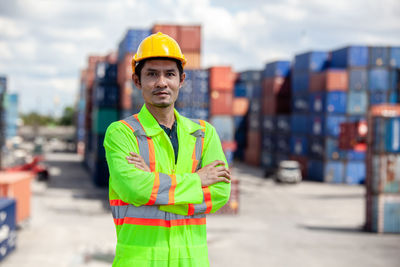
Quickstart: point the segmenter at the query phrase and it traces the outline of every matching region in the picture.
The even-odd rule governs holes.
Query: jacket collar
[[[159,134],[163,131],[159,124],[153,116],[148,110],[145,103],[138,114],[138,118],[145,131],[147,136],[154,136]],[[203,127],[189,119],[185,117],[180,115],[178,111],[174,108],[174,112],[177,123],[177,127],[187,133],[191,134],[196,131],[203,128]]]

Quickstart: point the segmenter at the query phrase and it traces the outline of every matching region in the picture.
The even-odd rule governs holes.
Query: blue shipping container
[[[276,62],[267,63],[263,72],[263,77],[266,78],[270,78],[279,76],[280,77],[286,77],[289,75],[291,67],[291,65],[290,61],[274,61]]]
[[[327,159],[334,160],[338,160],[345,159],[346,157],[346,152],[345,150],[341,150],[339,147],[338,139],[334,138],[330,138],[328,137],[324,139],[325,143],[325,158]]]
[[[340,124],[344,122],[346,122],[346,117],[343,115],[326,115],[325,120],[325,124],[324,133],[328,136],[338,137],[340,132]]]
[[[366,174],[366,166],[364,161],[348,161],[346,165],[345,178],[345,183],[350,184],[363,184],[365,180]]]
[[[385,138],[384,136],[385,144],[385,150],[386,152],[399,153],[400,151],[400,118],[398,117],[396,118],[388,118],[385,123]]]
[[[317,137],[313,136],[309,138],[309,148],[310,146],[309,155],[310,157],[316,159],[323,159],[324,157],[325,145],[324,138],[322,137]]]
[[[120,95],[119,97],[120,90],[119,86],[115,83],[96,83],[93,89],[93,102],[95,107],[104,108],[117,108],[119,107]]]
[[[234,121],[232,116],[220,115],[216,116],[213,116],[210,121],[210,122],[215,128],[219,137],[220,137],[221,141],[233,141],[234,139]]]
[[[263,119],[262,117],[263,123],[263,132],[270,133],[275,132],[276,130],[275,120],[275,116],[272,116],[264,115]]]
[[[331,67],[336,68],[360,67],[366,67],[368,64],[368,47],[366,46],[351,46],[343,48],[342,48],[331,52]]]
[[[293,113],[306,113],[310,111],[309,102],[309,95],[306,91],[305,93],[297,93],[293,95],[292,96],[291,100],[292,110]]]
[[[324,170],[324,180],[325,182],[334,183],[343,183],[344,181],[344,163],[341,161],[328,161],[325,163]]]
[[[326,109],[326,105],[325,100],[326,100],[325,96],[325,92],[311,92],[313,93],[309,93],[309,99],[310,103],[309,104],[310,112],[315,113],[323,113]]]
[[[321,102],[324,103],[322,112],[339,114],[342,113],[346,113],[347,101],[347,92],[339,91],[332,91],[330,92],[322,93],[321,97],[325,98],[325,100]],[[318,104],[312,103],[311,102],[310,106],[317,106],[318,108]],[[318,98],[315,100],[318,101]]]
[[[373,67],[376,66],[380,67],[383,66],[388,66],[389,64],[389,48],[387,47],[370,47],[369,50],[369,65]]]
[[[245,83],[241,82],[237,82],[234,87],[234,97],[248,97]]]
[[[400,77],[399,76],[400,70],[391,70],[390,73],[390,89],[393,90],[399,90]]]
[[[395,67],[399,68],[400,66],[400,47],[391,47],[390,50],[390,56],[389,63],[391,67]]]
[[[15,249],[16,245],[16,239],[17,235],[16,228],[16,202],[14,199],[6,198],[0,198],[0,231],[2,234],[0,242],[1,251],[0,256],[0,262],[6,257]]]
[[[276,150],[276,144],[275,135],[274,135],[270,133],[263,133],[262,138],[262,144],[263,150],[271,151],[271,152]]]
[[[291,84],[292,92],[306,92],[309,90],[310,74],[309,72],[300,72],[294,71],[291,77],[292,77],[292,82]]]
[[[308,130],[309,122],[309,116],[307,115],[293,114],[291,117],[291,127],[292,133],[299,134],[308,134],[309,128]]]
[[[310,71],[314,72],[321,71],[327,68],[328,66],[328,62],[329,54],[328,52],[320,51],[313,51],[301,54],[295,56],[294,70],[296,71],[300,70],[301,71]]]
[[[276,116],[276,128],[277,132],[288,133],[290,133],[291,129],[291,123],[290,116],[284,115],[280,115]]]
[[[348,97],[347,104],[347,114],[354,115],[362,115],[367,113],[369,101],[368,103],[368,95],[367,91],[349,91],[348,94],[347,99]]]
[[[290,135],[279,134],[275,136],[275,149],[276,153],[280,153],[289,154],[290,152]]]
[[[380,90],[389,90],[390,84],[389,73],[388,69],[384,68],[373,68],[368,71],[369,90],[371,91]]]
[[[346,152],[346,159],[349,160],[365,160],[366,156],[366,152],[362,151],[348,150]]]
[[[290,141],[290,150],[291,154],[298,155],[308,156],[308,137],[305,135],[292,135]]]
[[[320,136],[325,134],[324,133],[325,116],[321,115],[312,115],[314,116],[309,116],[309,121],[308,134],[316,136]]]

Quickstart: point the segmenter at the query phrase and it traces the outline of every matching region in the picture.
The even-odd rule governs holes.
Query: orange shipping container
[[[154,33],[161,32],[168,35],[177,41],[179,40],[179,30],[177,25],[163,25],[157,24],[153,26],[152,32]]]
[[[373,116],[386,117],[391,117],[400,116],[400,105],[381,104],[380,105],[376,105],[372,106],[370,110],[369,115]]]
[[[177,40],[183,52],[184,51],[190,51],[197,52],[199,53],[201,49],[201,26],[180,26],[178,27],[179,35],[179,39]]]
[[[221,91],[213,91],[212,90],[210,100],[211,98],[210,105],[210,116],[215,115],[232,115],[232,111],[233,97],[232,90],[231,92]]]
[[[323,90],[331,91],[338,90],[342,91],[346,91],[348,88],[348,75],[346,70],[330,70],[319,73],[315,73],[311,74],[310,81],[310,91],[325,91]]]
[[[132,83],[131,81],[126,81],[124,84],[124,86],[120,87],[121,92],[120,93],[120,103],[121,109],[123,109],[128,110],[132,108],[132,94],[133,90]]]
[[[240,98],[234,98],[233,103],[233,116],[244,116],[246,115],[249,108],[249,99],[244,97]]]
[[[200,69],[201,61],[201,56],[199,52],[189,52],[183,51],[183,53],[187,61],[186,66],[185,64],[185,69]]]
[[[31,212],[31,181],[34,177],[31,172],[15,172],[11,173],[4,172],[0,172],[0,197],[5,197],[14,198],[17,204],[16,207],[16,220],[17,224],[23,221],[29,217]]]
[[[232,71],[231,67],[227,66],[219,66],[217,67],[211,67],[209,70],[209,79],[210,89],[213,90],[232,91],[234,87],[234,79],[236,76]]]

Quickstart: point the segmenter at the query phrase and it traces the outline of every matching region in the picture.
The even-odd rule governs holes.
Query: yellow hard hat
[[[136,63],[144,59],[158,57],[164,57],[177,59],[181,61],[183,67],[185,66],[186,60],[178,44],[174,39],[167,35],[160,32],[150,35],[141,42],[137,50],[137,52],[132,59],[132,70],[134,74],[135,72]]]

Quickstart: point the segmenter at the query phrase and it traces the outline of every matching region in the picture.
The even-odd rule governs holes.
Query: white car
[[[302,180],[302,176],[301,172],[300,165],[297,161],[289,160],[280,161],[277,172],[275,176],[275,180],[278,182],[289,183],[297,183],[301,181]]]

